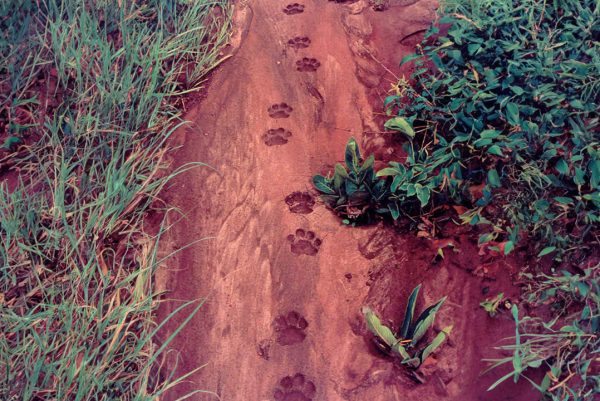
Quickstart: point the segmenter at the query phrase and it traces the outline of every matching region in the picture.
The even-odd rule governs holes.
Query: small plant
[[[419,347],[419,344],[435,320],[435,315],[441,307],[446,299],[446,297],[441,298],[438,302],[424,310],[418,318],[413,321],[416,301],[421,285],[418,285],[412,292],[408,300],[405,315],[401,326],[399,330],[396,334],[388,327],[382,324],[380,320],[370,308],[364,306],[363,311],[369,329],[375,336],[375,343],[382,351],[391,356],[399,358],[402,364],[414,369],[416,369],[437,349],[441,346],[452,330],[452,325],[446,327],[434,338],[432,342],[423,347]]]
[[[555,316],[551,321],[546,322],[538,318],[527,316],[519,317],[519,311],[516,305],[512,305],[511,311],[515,324],[515,336],[510,339],[511,343],[496,348],[513,355],[487,361],[493,363],[488,370],[501,366],[512,366],[512,370],[497,380],[490,388],[491,391],[501,383],[511,378],[516,382],[521,378],[528,380],[547,400],[595,400],[600,393],[600,373],[596,367],[600,345],[600,288],[599,279],[600,265],[596,265],[592,268],[586,269],[581,275],[564,272],[556,276],[541,276],[526,301],[530,306],[551,305]],[[535,381],[527,376],[528,368],[542,368],[546,373],[541,381]]]
[[[339,215],[345,218],[346,224],[365,217],[369,219],[375,213],[387,213],[388,209],[383,204],[389,196],[389,189],[385,181],[377,178],[373,167],[374,163],[373,154],[363,161],[357,144],[354,138],[350,138],[346,146],[345,157],[345,166],[339,163],[335,165],[333,176],[314,175],[313,182],[316,188],[322,194],[321,199]]]
[[[504,298],[504,294],[500,292],[497,296],[491,299],[487,299],[479,304],[491,317],[493,317],[498,313],[498,309],[500,306]]]

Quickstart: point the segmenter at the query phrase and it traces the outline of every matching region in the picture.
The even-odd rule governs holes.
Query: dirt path
[[[208,364],[168,396],[170,400],[197,388],[213,391],[226,401],[245,400],[309,401],[314,400],[383,400],[455,398],[466,401],[464,387],[478,375],[480,365],[461,367],[461,358],[481,358],[475,346],[457,348],[456,343],[466,341],[468,318],[455,323],[458,337],[448,349],[448,362],[438,364],[449,374],[435,376],[427,387],[395,379],[400,374],[375,355],[366,340],[359,310],[366,300],[381,310],[395,308],[413,286],[426,279],[430,254],[415,259],[411,247],[432,248],[422,241],[403,242],[405,257],[398,259],[398,245],[380,235],[380,228],[347,229],[317,201],[311,191],[310,177],[341,157],[347,138],[357,136],[371,151],[387,152],[372,117],[398,71],[398,61],[411,50],[415,37],[410,34],[425,28],[433,16],[433,4],[425,0],[418,3],[394,1],[386,12],[376,14],[364,0],[348,5],[312,0],[293,6],[270,0],[254,0],[236,6],[236,24],[241,44],[235,55],[213,75],[206,100],[186,117],[193,125],[177,135],[182,147],[177,156],[177,166],[197,160],[210,164],[220,173],[202,167],[180,177],[168,191],[168,201],[187,212],[187,219],[177,224],[171,234],[169,251],[178,249],[202,237],[213,237],[181,251],[170,263],[160,285],[172,290],[170,298],[182,300],[208,297],[205,305],[172,346],[181,352],[180,372]],[[480,287],[478,281],[471,286],[464,284],[465,271],[446,269],[425,294],[429,301],[450,290],[454,310],[441,317],[443,323],[451,313],[465,316],[477,308],[477,301],[461,302]],[[388,267],[393,260],[403,273],[373,284],[373,265]],[[174,302],[164,304],[159,313],[164,316],[179,304]],[[215,399],[209,395],[195,394],[193,400]],[[473,390],[481,392],[487,381]]]

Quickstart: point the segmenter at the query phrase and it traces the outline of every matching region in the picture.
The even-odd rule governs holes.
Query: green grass
[[[178,173],[165,173],[166,138],[182,123],[179,108],[183,95],[199,88],[206,73],[221,62],[220,47],[226,42],[230,10],[224,1],[109,1],[87,2],[49,0],[42,2],[14,0],[0,3],[0,121],[4,121],[4,153],[0,153],[0,166],[9,165],[19,176],[17,188],[11,191],[4,184],[0,186],[0,397],[4,400],[151,400],[181,379],[163,371],[160,382],[154,365],[167,343],[158,348],[151,340],[158,328],[153,315],[158,299],[153,286],[153,275],[159,261],[155,255],[160,235],[152,237],[143,231],[144,219],[151,208],[160,204],[157,197],[168,180]],[[174,313],[194,314],[199,304],[185,304]]]

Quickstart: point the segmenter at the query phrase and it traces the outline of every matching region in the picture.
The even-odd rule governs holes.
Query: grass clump
[[[541,307],[549,302],[554,319],[546,322],[539,318],[525,316],[520,318],[516,304],[511,307],[516,326],[516,333],[513,344],[497,347],[502,351],[512,353],[512,356],[501,359],[490,360],[493,364],[490,369],[503,365],[512,366],[512,370],[493,384],[490,389],[511,378],[515,381],[525,378],[549,400],[567,400],[580,401],[596,399],[600,393],[600,373],[597,354],[600,346],[600,264],[579,274],[573,274],[566,271],[560,275],[539,277],[532,285],[527,300],[530,306]],[[527,377],[527,368],[544,368],[545,376],[539,384]]]
[[[161,189],[171,177],[163,173],[166,138],[180,123],[181,96],[199,88],[202,78],[222,60],[218,49],[226,42],[230,11],[225,2],[149,1],[128,0],[87,2],[48,0],[43,2],[15,0],[0,3],[0,149],[0,170],[12,184],[0,184],[0,400],[151,400],[179,381],[163,371],[161,382],[151,368],[166,344],[156,348],[151,339],[158,328],[152,317],[158,300],[153,285],[158,237],[151,237],[143,231],[143,220]],[[198,308],[188,303],[177,310],[193,313]]]

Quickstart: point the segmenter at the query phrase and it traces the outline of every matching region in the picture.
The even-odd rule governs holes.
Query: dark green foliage
[[[325,202],[342,216],[355,219],[377,213],[397,217],[422,213],[439,202],[459,204],[472,210],[462,217],[464,223],[488,225],[491,229],[479,239],[481,244],[491,241],[506,242],[505,252],[509,253],[524,233],[540,242],[540,251],[555,250],[558,259],[566,248],[584,247],[597,236],[597,226],[600,221],[600,148],[598,111],[600,104],[600,26],[597,6],[593,0],[579,1],[506,0],[501,2],[489,1],[481,2],[461,1],[459,5],[445,11],[454,13],[439,20],[443,31],[436,27],[431,28],[418,54],[407,56],[402,62],[415,62],[412,88],[404,79],[396,86],[397,94],[386,98],[384,105],[391,118],[385,128],[402,133],[409,140],[405,146],[407,157],[403,163],[393,162],[372,176],[372,163],[362,172],[350,170],[351,181],[346,178],[343,167],[339,165],[333,178],[315,177],[315,184],[324,195]],[[467,188],[481,186],[482,196],[474,199]],[[384,184],[375,177],[388,177]]]
[[[519,236],[510,232],[522,230],[532,233],[547,245],[564,249],[584,242],[600,219],[600,148],[598,111],[600,104],[600,32],[598,4],[593,0],[579,1],[506,0],[502,1],[465,2],[448,10],[457,13],[440,19],[440,25],[449,29],[445,35],[437,26],[430,30],[419,54],[407,57],[404,61],[414,61],[416,69],[413,75],[414,88],[406,87],[401,96],[390,96],[384,101],[389,114],[397,114],[386,126],[406,134],[411,141],[406,150],[409,156],[404,168],[411,170],[423,165],[423,182],[430,192],[448,192],[450,199],[480,209],[467,221],[472,224],[494,224],[494,234],[482,238],[482,242],[489,240],[516,240]],[[472,204],[461,188],[484,183],[483,197]],[[482,219],[489,204],[501,205],[488,220]],[[392,193],[402,199],[402,187]],[[401,126],[393,122],[400,119],[406,123]]]

